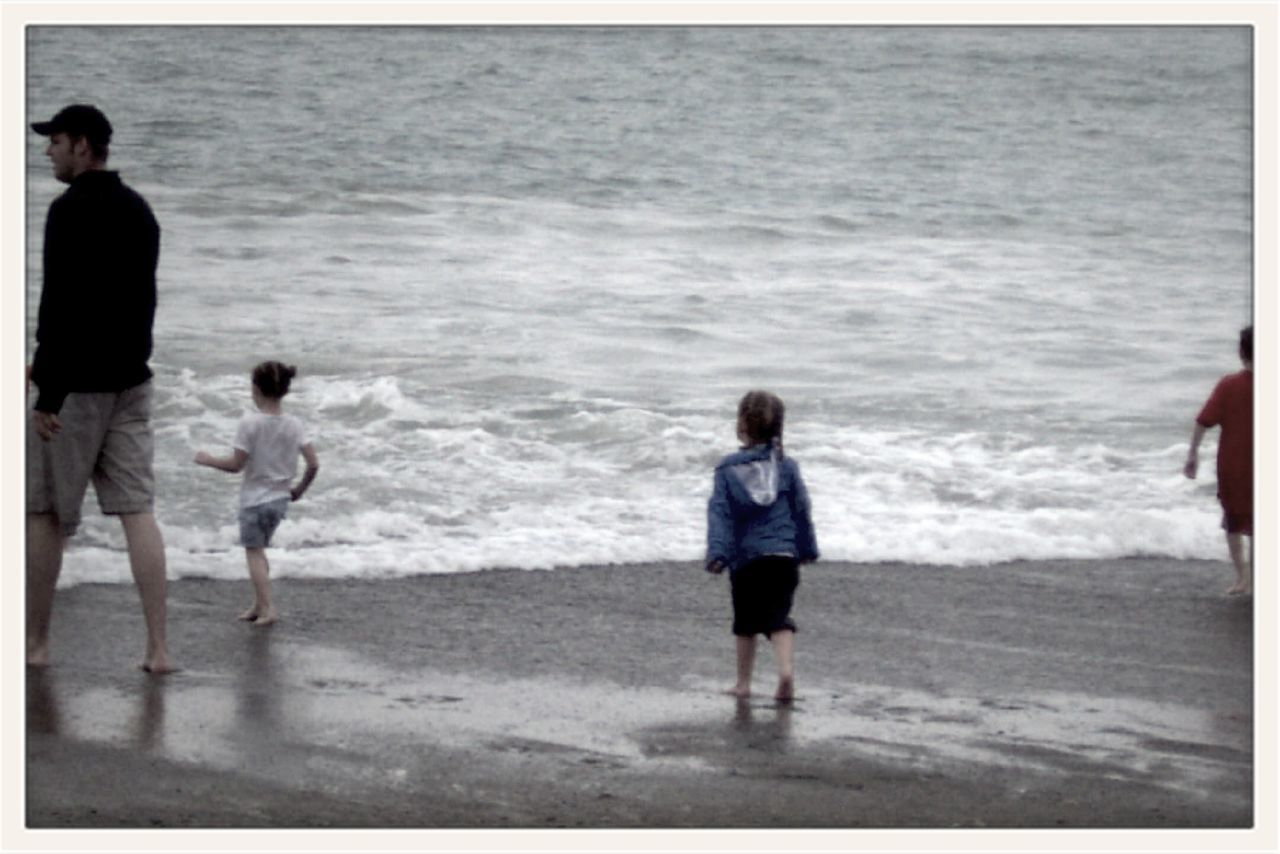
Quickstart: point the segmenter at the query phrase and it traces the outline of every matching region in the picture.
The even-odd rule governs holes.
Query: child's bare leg
[[[736,646],[737,682],[733,688],[726,692],[739,698],[745,698],[750,696],[752,676],[756,649],[756,640],[754,636],[735,636]]]
[[[795,636],[794,631],[788,629],[773,632],[770,639],[773,644],[779,679],[775,699],[781,702],[790,702],[794,697],[794,669],[793,665]]]
[[[252,553],[254,549],[246,547],[246,559],[250,577],[255,589],[254,603],[239,615],[238,619],[246,621],[257,621],[258,615],[259,603],[257,593],[257,583],[254,573],[254,559]]]
[[[254,621],[257,626],[269,625],[277,620],[277,614],[272,603],[269,578],[269,565],[265,548],[246,548],[246,555],[250,576],[254,587],[255,599],[254,605],[240,618]]]
[[[1240,533],[1227,533],[1227,539],[1229,552],[1236,574],[1236,580],[1232,587],[1226,592],[1231,595],[1249,593],[1251,588],[1251,573],[1250,560],[1246,559],[1244,543],[1245,534]]]

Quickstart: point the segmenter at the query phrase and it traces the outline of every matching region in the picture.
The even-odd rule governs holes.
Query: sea
[[[823,559],[964,567],[1002,562],[1153,557],[1225,560],[1209,434],[1196,481],[1181,473],[1194,418],[1219,376],[1240,369],[1235,344],[1253,309],[1253,44],[1248,26],[433,26],[31,25],[26,32],[26,111],[33,122],[74,101],[98,104],[115,124],[110,165],[149,200],[163,228],[154,355],[157,504],[171,577],[245,578],[236,520],[238,477],[193,465],[197,450],[226,453],[250,401],[250,369],[273,358],[299,369],[284,409],[303,419],[322,465],[312,490],[292,507],[269,552],[274,577],[355,578],[701,560],[713,466],[735,447],[735,405],[748,389],[771,389],[787,403],[785,445],[806,478]],[[91,493],[60,584],[130,582],[120,525],[99,513]],[[42,138],[27,132],[27,347],[33,346],[45,211],[63,187],[52,178]]]

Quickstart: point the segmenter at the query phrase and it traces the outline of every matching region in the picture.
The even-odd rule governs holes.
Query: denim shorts
[[[245,548],[265,548],[270,545],[271,538],[280,523],[286,517],[290,498],[281,498],[261,504],[242,508],[239,515],[241,543]]]

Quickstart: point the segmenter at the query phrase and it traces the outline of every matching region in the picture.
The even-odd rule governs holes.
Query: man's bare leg
[[[142,669],[154,674],[166,673],[175,669],[169,660],[166,643],[166,607],[167,587],[166,562],[162,535],[153,513],[149,512],[121,515],[128,548],[131,570],[141,598],[147,634],[146,653]]]
[[[1236,574],[1235,584],[1226,592],[1230,595],[1247,594],[1251,589],[1251,574],[1250,559],[1246,558],[1244,543],[1245,534],[1240,533],[1227,533],[1227,539],[1229,552]]]
[[[49,635],[56,584],[61,571],[64,543],[57,517],[52,514],[28,514],[26,518],[26,603],[27,607],[26,620],[27,665],[43,667],[49,664]]]
[[[739,636],[735,635],[736,647],[737,681],[735,687],[725,692],[741,699],[749,697],[751,692],[751,685],[756,649],[756,640],[754,636]]]

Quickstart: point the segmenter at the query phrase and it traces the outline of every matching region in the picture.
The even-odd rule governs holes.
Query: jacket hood
[[[729,482],[736,492],[758,506],[767,507],[773,504],[777,499],[780,488],[782,455],[776,446],[760,445],[743,451],[728,458],[724,463]]]

